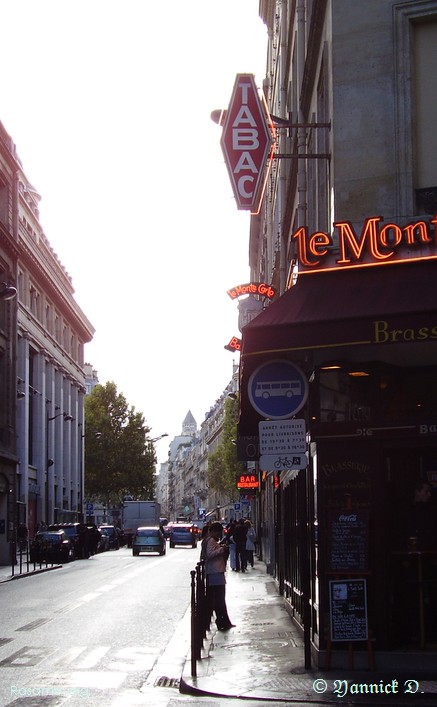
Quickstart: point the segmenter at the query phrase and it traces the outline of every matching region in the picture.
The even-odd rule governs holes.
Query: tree
[[[232,497],[236,491],[236,478],[238,474],[244,473],[245,469],[243,463],[237,460],[237,448],[233,441],[237,435],[238,401],[227,397],[225,401],[225,411],[222,436],[220,444],[217,447],[208,457],[208,483],[211,488],[220,493],[225,493]]]
[[[85,491],[88,498],[98,499],[107,503],[118,504],[122,502],[124,497],[129,495],[137,499],[153,499],[155,490],[155,471],[156,457],[153,442],[148,436],[150,429],[145,423],[143,413],[136,412],[134,407],[129,407],[124,395],[118,392],[114,382],[108,382],[104,385],[97,385],[85,399]]]

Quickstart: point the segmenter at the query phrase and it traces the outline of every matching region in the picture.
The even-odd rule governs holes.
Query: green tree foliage
[[[129,407],[124,394],[118,393],[115,383],[108,382],[104,385],[97,385],[85,399],[85,492],[87,497],[114,504],[121,503],[124,497],[129,495],[136,499],[153,499],[155,490],[155,471],[156,457],[153,443],[148,436],[150,428],[146,426],[142,413],[136,412],[134,407]]]
[[[232,440],[236,440],[237,432],[238,406],[238,400],[227,398],[225,402],[225,412],[222,438],[220,443],[214,451],[208,457],[208,483],[211,488],[218,492],[228,494],[231,498],[236,492],[236,479],[238,474],[244,473],[244,467],[243,463],[237,460],[237,449]]]

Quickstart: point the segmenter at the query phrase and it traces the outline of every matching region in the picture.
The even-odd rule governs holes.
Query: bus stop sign
[[[255,410],[263,417],[267,419],[277,420],[289,418],[296,414],[306,403],[308,396],[308,381],[305,375],[299,367],[291,362],[284,360],[275,360],[268,363],[263,364],[256,369],[249,378],[248,387],[248,397]]]

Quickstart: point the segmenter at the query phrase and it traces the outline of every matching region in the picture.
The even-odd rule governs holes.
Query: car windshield
[[[137,537],[154,537],[159,536],[159,530],[157,529],[142,529],[137,531]]]
[[[57,533],[45,533],[41,535],[37,535],[37,539],[43,542],[47,542],[49,543],[56,544],[61,538],[62,540],[62,535]]]

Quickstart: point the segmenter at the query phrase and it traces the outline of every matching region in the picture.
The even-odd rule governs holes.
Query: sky
[[[166,461],[169,441],[181,433],[183,420],[190,409],[200,427],[205,415],[226,387],[240,355],[223,349],[233,336],[239,336],[237,302],[230,299],[227,290],[248,280],[249,213],[237,210],[220,145],[221,128],[210,120],[211,110],[228,107],[237,73],[252,73],[261,88],[266,66],[267,30],[258,14],[259,0],[7,0],[0,0],[2,23],[0,61],[3,68],[0,119],[16,146],[26,176],[41,195],[40,216],[41,227],[73,281],[76,301],[96,331],[92,342],[85,346],[85,358],[97,371],[100,384],[113,380],[130,405],[143,414],[152,436],[170,435],[156,444],[158,463]]]

